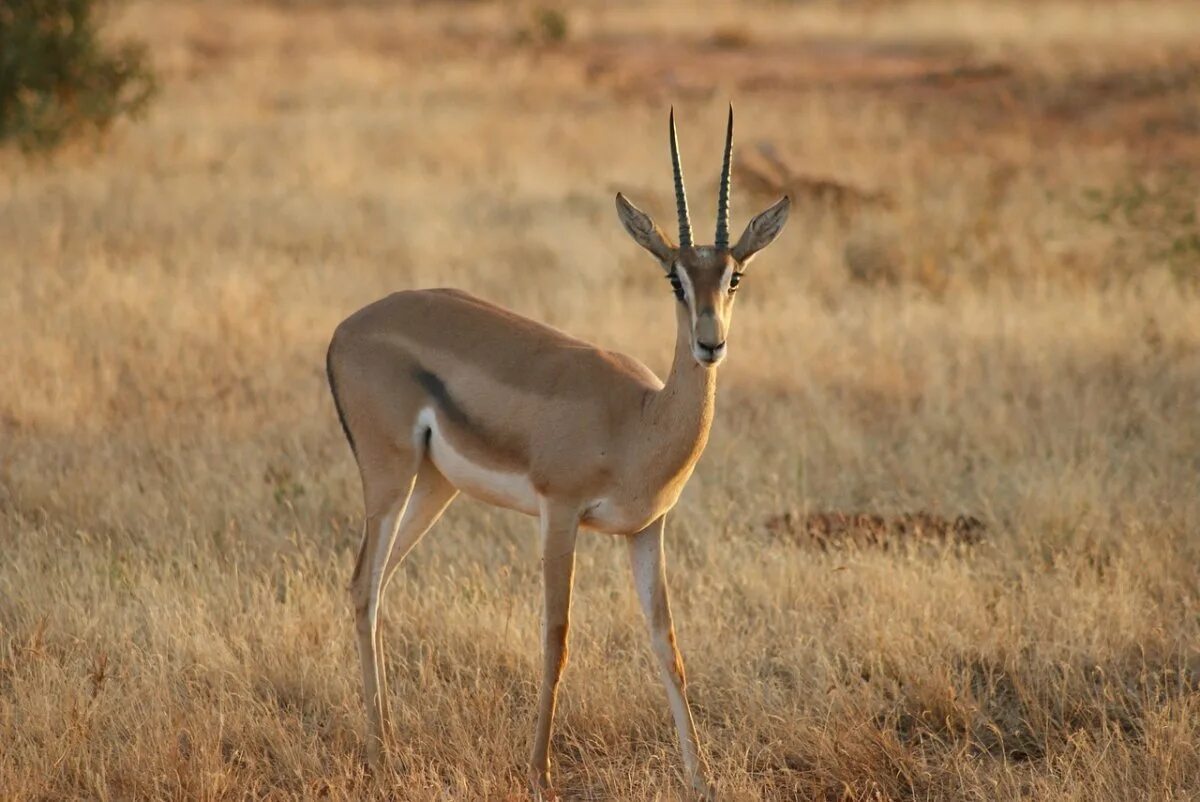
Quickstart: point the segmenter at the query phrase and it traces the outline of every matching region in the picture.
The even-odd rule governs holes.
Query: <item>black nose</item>
[[[715,352],[719,351],[725,347],[725,340],[718,344],[712,345],[697,340],[697,344],[702,348],[710,352]]]

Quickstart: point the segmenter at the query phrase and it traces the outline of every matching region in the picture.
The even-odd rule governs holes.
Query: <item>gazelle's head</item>
[[[657,258],[665,272],[678,303],[680,321],[690,327],[692,353],[699,364],[707,368],[717,365],[727,353],[727,340],[735,294],[744,271],[754,255],[772,242],[779,234],[787,219],[790,201],[786,196],[751,220],[737,242],[731,247],[729,243],[729,196],[732,153],[733,113],[730,107],[722,173],[718,200],[715,242],[712,246],[694,245],[692,237],[672,108],[670,119],[670,142],[679,225],[679,245],[675,246],[649,216],[631,203],[619,192],[616,197],[617,211],[623,225],[634,240]]]

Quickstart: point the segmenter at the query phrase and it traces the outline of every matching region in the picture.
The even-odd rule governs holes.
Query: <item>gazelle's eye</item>
[[[684,290],[680,279],[675,273],[671,273],[668,277],[672,287],[675,296],[680,302],[684,301]]]
[[[729,286],[729,291],[731,294],[736,291],[739,285],[742,274],[738,272],[734,272],[731,276]]]

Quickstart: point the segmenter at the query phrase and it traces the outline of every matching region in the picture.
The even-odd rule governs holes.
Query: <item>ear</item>
[[[673,258],[674,247],[650,217],[627,200],[621,193],[617,193],[616,198],[617,213],[625,229],[636,242],[651,253],[662,262],[667,263]]]
[[[758,252],[770,244],[778,236],[787,220],[790,207],[790,197],[784,196],[781,200],[752,219],[731,252],[734,258],[740,263],[745,264]]]

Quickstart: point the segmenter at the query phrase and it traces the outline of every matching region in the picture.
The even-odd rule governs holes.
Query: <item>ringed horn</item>
[[[729,206],[731,175],[733,128],[733,109],[730,103],[718,199],[715,241],[715,248],[726,250],[729,246]],[[692,234],[673,110],[672,106],[669,119],[669,133],[679,231],[679,243],[681,248],[693,247]]]

